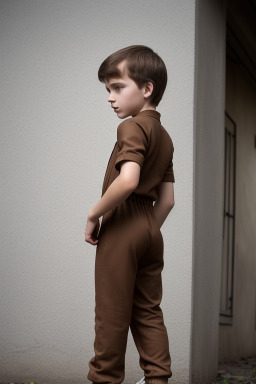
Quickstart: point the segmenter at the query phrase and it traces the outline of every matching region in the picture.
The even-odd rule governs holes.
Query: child
[[[129,118],[120,123],[117,129],[117,139],[108,163],[102,188],[102,197],[88,214],[84,241],[97,246],[95,264],[95,338],[94,345],[95,355],[89,362],[89,372],[87,378],[94,383],[119,384],[124,380],[126,346],[129,326],[140,357],[139,362],[144,374],[139,384],[165,384],[172,375],[168,337],[160,304],[162,297],[162,287],[161,272],[164,266],[163,253],[163,239],[160,228],[174,205],[173,143],[169,135],[160,122],[160,114],[156,109],[166,88],[167,78],[166,68],[161,58],[148,47],[141,45],[135,45],[120,50],[109,56],[101,65],[98,72],[99,80],[104,83],[109,94],[108,101],[120,119]],[[100,226],[99,218],[103,216]]]

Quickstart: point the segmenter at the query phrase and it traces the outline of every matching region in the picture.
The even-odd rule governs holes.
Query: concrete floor
[[[221,383],[225,384],[232,383],[238,383],[242,384],[244,383],[248,384],[252,383],[256,383],[256,356],[250,357],[238,360],[228,362],[224,362],[219,364],[218,375],[215,383]]]
[[[255,357],[251,357],[234,361],[220,363],[219,365],[218,374],[215,381],[208,383],[201,383],[203,382],[193,383],[194,384],[252,384],[256,383],[256,355]],[[0,383],[1,384],[41,384],[39,383],[30,382],[24,383],[6,383]],[[171,379],[169,383],[171,384]]]

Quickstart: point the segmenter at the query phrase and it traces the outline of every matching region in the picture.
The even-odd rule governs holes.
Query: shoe
[[[136,383],[137,384],[146,384],[145,378],[144,376],[141,380]]]

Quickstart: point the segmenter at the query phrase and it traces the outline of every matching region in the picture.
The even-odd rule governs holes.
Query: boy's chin
[[[132,113],[119,112],[119,114],[117,111],[117,116],[119,119],[123,119],[128,117],[133,115],[132,114]]]
[[[129,114],[120,112],[119,114],[117,111],[117,116],[119,119],[123,119],[131,115]]]

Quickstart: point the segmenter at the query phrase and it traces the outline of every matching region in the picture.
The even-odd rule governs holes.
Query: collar
[[[154,110],[151,110],[147,109],[149,110],[144,110],[139,112],[136,116],[133,117],[135,117],[143,115],[150,116],[157,119],[160,123],[160,119],[161,115],[158,111]]]

